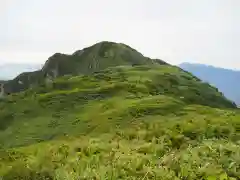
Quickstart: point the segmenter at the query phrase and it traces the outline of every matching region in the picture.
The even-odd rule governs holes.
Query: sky
[[[240,0],[117,0],[27,0],[0,0],[0,64],[9,63],[43,63],[54,53],[59,52],[68,54],[101,41],[113,41],[127,44],[136,49],[146,56],[153,58],[158,58],[175,65],[184,62],[201,63],[215,66],[240,70]]]

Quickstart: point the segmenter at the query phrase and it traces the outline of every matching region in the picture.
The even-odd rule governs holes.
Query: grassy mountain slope
[[[2,101],[0,104],[2,110],[0,115],[1,123],[0,142],[4,145],[15,146],[14,142],[20,145],[31,143],[33,140],[21,139],[15,138],[17,134],[25,133],[18,138],[33,138],[33,135],[36,134],[36,139],[42,140],[46,140],[63,133],[61,126],[67,130],[65,122],[70,123],[69,119],[75,121],[83,119],[87,121],[92,119],[89,116],[88,105],[99,105],[99,102],[104,103],[113,99],[117,99],[124,104],[120,117],[125,113],[124,110],[131,110],[131,105],[145,103],[143,110],[139,110],[144,116],[145,108],[149,108],[158,113],[162,112],[157,110],[162,104],[157,104],[152,107],[146,107],[157,101],[163,101],[162,106],[171,106],[168,108],[172,110],[176,109],[176,113],[184,104],[193,104],[206,105],[221,108],[233,108],[234,106],[231,102],[226,99],[218,92],[214,88],[183,72],[180,69],[166,65],[167,66],[158,66],[118,67],[94,73],[92,76],[75,76],[77,77],[68,76],[58,79],[51,85],[43,85],[15,95],[10,96]],[[57,128],[47,125],[52,121],[59,121],[63,120]],[[111,118],[118,118],[114,111],[110,111],[106,116],[115,116]],[[72,128],[77,128],[79,127],[70,125],[68,133],[72,133]],[[164,98],[169,99],[170,104],[164,102]],[[112,110],[116,109],[119,111],[121,110],[113,105]],[[81,125],[84,135],[86,128]],[[81,116],[74,117],[76,112]],[[138,111],[133,107],[132,111]],[[30,124],[25,127],[24,123]],[[81,133],[78,128],[77,133]],[[127,117],[122,119],[126,121]],[[54,132],[55,129],[60,132]],[[43,133],[42,129],[47,132]],[[40,123],[38,125],[33,123]],[[32,128],[27,128],[29,126]]]
[[[152,59],[145,57],[140,53],[128,46],[124,44],[104,41],[78,51],[77,51],[71,55],[56,53],[48,59],[42,69],[34,72],[23,73],[18,76],[14,79],[5,83],[5,88],[7,93],[14,93],[25,90],[29,88],[45,81],[47,74],[53,77],[57,77],[67,75],[71,75],[90,74],[96,71],[102,70],[109,67],[113,67],[121,65],[133,65],[162,64],[166,64],[165,62],[160,60]]]
[[[84,179],[195,179],[221,177],[231,177],[236,180],[240,175],[240,146],[239,142],[240,132],[240,114],[235,105],[224,97],[214,88],[176,67],[168,65],[154,65],[134,66],[122,66],[114,67],[86,75],[60,77],[50,84],[42,84],[17,94],[13,94],[0,101],[0,144],[1,148],[0,155],[0,176],[7,180],[18,179],[64,179],[69,180]]]

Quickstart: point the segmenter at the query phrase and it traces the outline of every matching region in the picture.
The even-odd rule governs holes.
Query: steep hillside
[[[87,48],[77,51],[71,55],[69,55],[58,53],[55,54],[48,59],[42,69],[38,71],[34,72],[29,72],[23,73],[18,76],[14,79],[5,83],[5,89],[6,93],[13,93],[21,91],[40,83],[43,83],[46,79],[50,79],[65,75],[69,75],[90,74],[97,71],[102,70],[109,67],[113,67],[121,65],[135,65],[166,64],[165,62],[160,60],[152,59],[145,57],[140,53],[125,44],[109,42],[104,41],[96,44]]]
[[[199,64],[184,63],[179,65],[181,68],[192,73],[196,76],[204,81],[209,83],[216,87],[228,98],[240,105],[240,85],[239,81],[240,77],[240,71],[236,71],[228,69],[218,68],[211,66]]]
[[[240,115],[238,111],[233,109],[235,106],[212,87],[176,67],[165,65],[150,66],[126,66],[111,68],[88,75],[74,76],[65,76],[57,79],[52,83],[39,86],[17,94],[12,94],[0,102],[0,150],[0,176],[5,180],[24,179],[59,179],[76,180],[80,177],[82,179],[142,179],[146,177],[150,179],[199,179],[209,177],[236,177],[240,175],[238,169],[240,162],[239,151],[240,147],[238,143],[239,139]]]

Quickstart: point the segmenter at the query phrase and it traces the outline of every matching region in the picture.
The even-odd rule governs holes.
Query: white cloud
[[[70,53],[76,50],[103,40],[122,42],[127,44],[140,51],[147,56],[160,58],[174,64],[186,61],[210,64],[224,67],[240,69],[240,56],[238,52],[239,48],[240,26],[238,22],[240,15],[238,8],[240,4],[240,0],[180,0],[134,0],[130,1],[126,0],[117,1],[109,0],[103,0],[99,1],[95,0],[43,0],[39,1],[27,0],[0,0],[0,26],[5,28],[0,28],[0,54],[1,64],[5,61],[26,62],[43,62],[51,55],[56,52]]]

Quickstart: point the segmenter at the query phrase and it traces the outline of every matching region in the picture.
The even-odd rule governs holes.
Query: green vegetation
[[[224,97],[214,88],[176,67],[168,65],[147,65],[143,66],[123,66],[113,67],[86,75],[61,77],[49,84],[42,83],[20,93],[9,95],[6,99],[2,99],[0,103],[0,175],[4,180],[27,179],[71,180],[84,179],[149,179],[178,180],[206,179],[211,180],[218,179],[222,180],[227,179],[236,180],[240,178],[240,112],[233,103]]]

